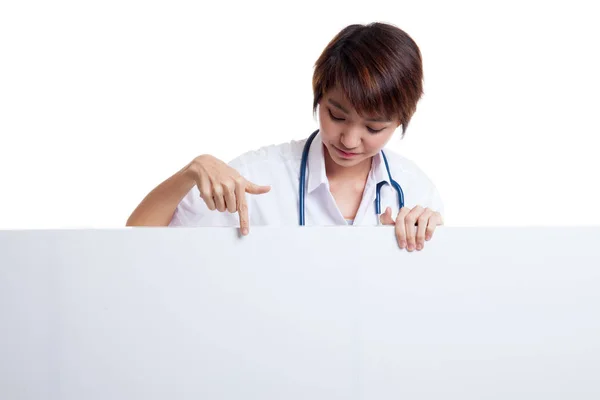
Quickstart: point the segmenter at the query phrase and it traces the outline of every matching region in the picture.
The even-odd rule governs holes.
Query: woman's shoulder
[[[384,150],[385,157],[387,158],[388,164],[392,173],[400,174],[406,176],[411,176],[415,178],[431,181],[423,169],[414,161],[410,158],[394,150],[386,148]]]
[[[436,185],[426,171],[414,161],[410,158],[393,150],[384,149],[392,177],[404,187],[407,187],[407,199],[409,204],[425,204],[444,215],[444,207],[442,199],[438,189]]]
[[[236,169],[241,168],[248,169],[277,167],[276,166],[287,163],[299,163],[301,159],[303,147],[307,139],[300,140],[292,140],[280,143],[261,146],[243,153],[228,162],[229,165]]]

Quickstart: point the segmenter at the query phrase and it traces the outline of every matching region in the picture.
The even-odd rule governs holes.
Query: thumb
[[[393,219],[391,215],[391,208],[389,207],[387,207],[385,211],[380,217],[380,222],[384,225],[395,225],[395,221]]]
[[[271,188],[270,186],[263,186],[257,185],[251,182],[247,181],[247,185],[246,186],[245,191],[250,194],[255,194],[255,195],[259,194],[263,194],[269,192]]]

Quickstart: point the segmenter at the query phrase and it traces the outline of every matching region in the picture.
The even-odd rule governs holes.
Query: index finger
[[[247,235],[249,232],[249,225],[248,210],[245,193],[245,189],[242,182],[236,182],[236,194],[237,208],[240,220],[240,228],[242,232],[242,235]]]
[[[395,224],[395,231],[398,243],[400,248],[402,249],[406,248],[407,244],[407,236],[406,231],[405,224],[404,220],[410,209],[404,207],[399,210]]]

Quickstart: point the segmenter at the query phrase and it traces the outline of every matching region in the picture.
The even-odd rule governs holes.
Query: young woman
[[[421,53],[415,42],[403,30],[388,24],[375,23],[367,25],[350,25],[338,33],[324,50],[315,65],[313,80],[313,112],[318,114],[319,128],[308,139],[263,147],[255,151],[248,152],[227,163],[207,154],[200,155],[148,194],[128,219],[127,226],[239,226],[245,236],[251,225],[395,225],[395,232],[400,248],[410,251],[423,249],[425,240],[430,240],[437,226],[442,225],[443,206],[437,190],[425,174],[410,160],[383,148],[400,126],[404,135],[421,96],[423,75]]]

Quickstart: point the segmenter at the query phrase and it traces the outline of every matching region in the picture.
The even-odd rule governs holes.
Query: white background
[[[600,33],[594,1],[431,2],[427,1],[234,2],[62,1],[2,1],[0,9],[0,228],[120,227],[142,198],[154,187],[201,153],[211,153],[225,160],[260,146],[304,138],[318,127],[312,113],[311,81],[313,66],[321,51],[339,30],[351,23],[390,22],[405,30],[418,43],[424,58],[425,92],[405,138],[393,137],[390,147],[413,160],[433,179],[445,202],[447,226],[600,225],[598,171],[600,68],[598,41]]]

